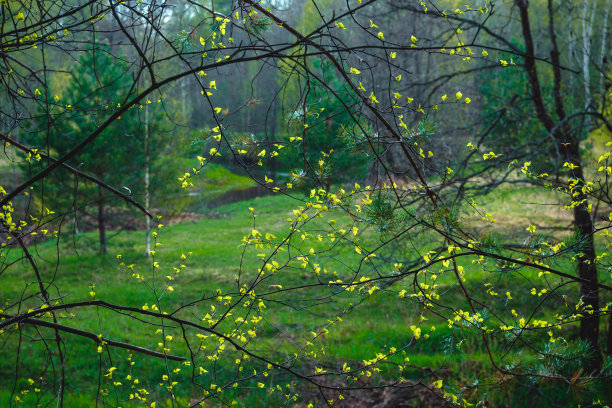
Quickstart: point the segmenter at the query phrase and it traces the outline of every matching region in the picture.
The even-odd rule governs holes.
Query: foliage
[[[96,52],[85,54],[78,61],[73,84],[64,90],[63,95],[71,104],[64,106],[47,103],[55,98],[48,90],[40,104],[40,113],[34,127],[26,136],[27,143],[41,150],[46,150],[55,156],[63,157],[77,144],[81,143],[86,135],[101,127],[107,116],[121,106],[132,85],[128,65],[117,62],[102,49]],[[76,160],[71,160],[67,163],[75,168],[79,168],[93,175],[99,180],[125,190],[130,195],[141,195],[144,160],[141,120],[137,112],[132,111],[120,116],[104,130],[100,137],[92,143],[87,151]],[[74,177],[66,169],[59,169],[44,180],[40,187],[40,207],[53,208],[58,212],[65,213],[71,212],[89,215],[92,207],[97,208],[97,215],[92,216],[103,234],[105,192],[94,183]],[[23,168],[27,175],[39,171],[49,163],[40,159],[37,166],[30,167],[31,160],[27,160]],[[109,146],[122,146],[109,152]],[[105,239],[101,238],[102,246]]]
[[[563,24],[575,24],[568,8],[529,3],[455,5],[374,1],[351,3],[286,1],[263,3],[246,0],[216,4],[180,2],[174,7],[150,2],[96,4],[1,3],[2,13],[13,21],[2,26],[2,123],[8,167],[25,169],[22,180],[0,188],[0,280],[0,338],[3,351],[1,396],[3,405],[173,406],[358,406],[366,400],[377,406],[415,400],[429,406],[606,405],[612,400],[609,387],[612,332],[603,334],[612,305],[609,255],[612,200],[610,193],[612,143],[601,130],[600,154],[585,154],[587,134],[594,129],[609,129],[607,102],[610,82],[604,67],[608,20],[585,8],[582,17],[582,67],[573,67],[578,39],[561,35]],[[73,208],[97,202],[99,225],[120,200],[152,221],[151,246],[145,251],[136,231],[122,233],[108,244],[111,254],[96,254],[91,232],[67,236],[60,227]],[[216,197],[230,188],[268,195],[209,209],[200,197]],[[150,190],[143,176],[153,169],[163,169]],[[158,206],[183,219],[161,217]],[[74,68],[61,59],[80,55]],[[60,95],[53,85],[70,78]]]

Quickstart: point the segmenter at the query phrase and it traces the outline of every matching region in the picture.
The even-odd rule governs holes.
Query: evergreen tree
[[[133,90],[133,81],[128,67],[101,50],[82,55],[73,73],[73,81],[61,97],[70,103],[68,112],[69,118],[65,117],[64,106],[57,110],[63,113],[56,114],[53,107],[40,116],[41,120],[36,125],[37,129],[31,133],[29,143],[39,148],[46,148],[54,157],[61,157],[108,118],[111,113],[123,103]],[[75,158],[69,164],[115,187],[125,189],[131,194],[137,194],[142,188],[142,171],[144,160],[144,145],[141,129],[141,118],[135,110],[118,117],[90,147]],[[96,221],[99,233],[100,251],[105,254],[109,202],[104,191],[98,186],[83,180],[77,180],[61,169],[45,179],[43,187],[44,206],[65,211],[72,205],[76,213],[91,215]],[[48,100],[53,101],[53,97],[49,96]]]

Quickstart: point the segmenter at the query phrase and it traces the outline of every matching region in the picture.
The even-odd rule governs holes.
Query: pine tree
[[[47,112],[42,113],[34,131],[30,133],[29,143],[38,148],[48,150],[55,157],[61,157],[108,118],[110,114],[123,103],[133,90],[132,76],[128,66],[119,62],[102,49],[89,52],[80,57],[72,74],[73,81],[62,94],[62,101],[68,101],[68,106],[53,105],[54,96],[47,97],[51,104]],[[111,185],[135,195],[142,189],[142,171],[144,160],[144,147],[141,118],[135,108],[117,118],[91,146],[68,164]],[[76,216],[84,213],[95,219],[99,233],[100,252],[106,253],[106,232],[108,224],[108,208],[110,204],[106,193],[98,186],[83,180],[77,180],[67,172],[61,170],[52,173],[44,182],[43,188],[44,206],[68,212],[72,206]]]

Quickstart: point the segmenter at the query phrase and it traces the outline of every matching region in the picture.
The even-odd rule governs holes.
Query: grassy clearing
[[[161,208],[164,212],[170,215],[180,214],[185,211],[197,212],[201,212],[205,206],[204,204],[216,199],[231,191],[242,190],[257,185],[251,178],[235,173],[216,163],[208,163],[201,171],[198,176],[191,179],[194,185],[187,190],[183,189],[179,189],[171,192],[164,191],[158,195],[164,199],[160,202],[154,204]],[[195,166],[197,162],[194,158],[183,158],[175,158],[172,162],[164,164],[166,173],[179,175]],[[157,180],[153,176],[153,185],[157,184],[164,184],[168,181]],[[170,180],[172,184],[178,186],[175,180]]]
[[[205,218],[165,227],[160,231],[155,259],[161,267],[155,270],[144,252],[144,234],[139,231],[122,232],[109,242],[109,254],[103,257],[97,253],[95,233],[87,233],[55,242],[47,241],[30,248],[37,254],[43,279],[55,282],[65,303],[88,300],[94,284],[95,299],[141,308],[156,303],[151,289],[134,278],[131,272],[118,266],[117,254],[139,274],[164,276],[182,263],[186,266],[172,283],[174,291],[163,294],[159,307],[163,310],[175,310],[185,301],[237,290],[235,277],[242,262],[241,278],[246,282],[255,275],[262,262],[257,254],[269,250],[248,248],[244,253],[239,246],[242,238],[254,228],[281,237],[289,231],[286,220],[298,203],[287,197],[276,195],[227,205],[208,212]],[[417,324],[420,307],[409,299],[397,297],[402,289],[413,290],[412,280],[402,280],[370,296],[341,293],[328,297],[338,289],[300,289],[290,296],[282,293],[270,296],[262,323],[252,345],[257,351],[281,361],[302,349],[311,332],[319,333],[316,352],[330,371],[347,362],[354,366],[382,351],[406,346],[410,361],[406,377],[431,383],[441,371],[448,381],[466,381],[489,370],[488,358],[479,341],[460,329],[450,329],[443,320],[431,315],[420,326],[428,340],[412,343],[411,325]],[[99,380],[108,384],[109,378],[104,376],[111,364],[118,368],[112,380],[119,379],[124,385],[107,388],[106,401],[122,400],[140,387],[150,390],[160,406],[168,405],[161,375],[180,369],[172,378],[179,382],[174,393],[185,401],[202,396],[196,388],[188,386],[193,367],[171,362],[167,366],[159,359],[135,354],[130,361],[126,351],[113,348],[105,352],[102,360],[94,342],[66,334],[63,339],[70,381],[66,386],[66,407],[93,407]],[[521,270],[522,277],[500,273],[495,266],[480,268],[468,257],[459,259],[466,272],[466,286],[475,294],[492,288],[501,295],[490,299],[502,313],[515,308],[519,315],[532,309],[541,299],[527,294],[531,288],[543,286],[535,271]],[[88,307],[71,318],[65,313],[64,324],[102,334],[107,338],[158,350],[161,336],[180,336],[179,329],[167,328],[160,337],[156,320],[141,325],[130,318],[102,308]],[[542,202],[543,197],[529,197],[531,189],[500,190],[481,199],[480,205],[499,219],[506,231],[498,239],[527,235],[525,224],[566,225],[569,221],[562,213],[545,206],[529,208],[530,220],[519,218],[528,201]],[[27,378],[37,379],[38,373],[46,364],[45,344],[26,341],[33,329],[24,326],[21,331],[12,331],[0,362],[0,406],[7,406],[15,376],[17,393],[28,388]],[[324,269],[319,277],[324,281],[337,279],[350,280],[361,257],[355,253],[352,244],[339,247],[333,254],[323,253],[314,257]],[[8,305],[34,291],[23,284],[35,279],[23,275],[31,272],[23,260],[3,275],[5,284],[0,290],[0,300]],[[246,381],[225,394],[236,397],[243,406],[273,406],[274,401],[255,385],[261,378]],[[433,243],[431,235],[422,233],[408,236],[389,256],[398,259],[412,259],[431,249]],[[306,269],[290,266],[277,275],[273,283],[288,287],[314,283],[318,278]],[[234,352],[227,352],[215,365],[215,378],[197,377],[205,384],[222,384],[235,376]],[[468,310],[453,274],[441,273],[438,282],[447,304],[451,298],[455,308]],[[310,228],[312,237],[293,244],[306,254],[311,246],[317,252],[329,244],[318,240],[317,233],[324,234],[328,220],[315,220]],[[375,231],[361,232],[360,241],[364,248],[374,248],[381,238]],[[211,310],[211,302],[207,301],[185,309],[180,314],[202,316]],[[550,301],[537,318],[550,318],[561,305],[558,301]],[[520,352],[529,354],[517,344],[501,362],[509,363]],[[190,351],[177,343],[170,346],[172,354],[188,356]],[[371,265],[389,273],[389,260],[375,259]],[[284,375],[265,377],[266,385],[275,385],[287,380]],[[344,309],[343,320],[323,334],[323,329]],[[340,213],[334,214],[337,225],[350,225],[350,220]],[[39,329],[47,335],[49,347],[53,350],[52,331]],[[155,291],[163,291],[169,282],[157,281]],[[493,343],[495,357],[501,358],[501,345]],[[51,396],[55,391],[43,386],[40,395]],[[139,385],[132,388],[134,377],[128,381],[126,375],[138,375]],[[508,301],[504,295],[508,290],[520,301]],[[20,350],[16,348],[15,336],[24,336]],[[365,267],[358,273],[373,276],[373,269]],[[188,332],[189,341],[196,341],[194,330]],[[32,299],[23,303],[38,306],[40,301]],[[18,357],[20,361],[18,375],[13,371]],[[16,260],[20,253],[14,250],[9,257]],[[553,388],[547,398],[557,399]],[[30,395],[29,405],[35,406],[34,397]],[[248,207],[255,208],[255,218]],[[185,261],[180,255],[190,253]],[[566,332],[568,339],[576,333]],[[556,278],[546,278],[553,284]]]

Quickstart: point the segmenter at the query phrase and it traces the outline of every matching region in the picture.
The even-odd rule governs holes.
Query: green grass
[[[412,290],[412,279],[400,281],[373,296],[343,293],[330,297],[337,289],[326,286],[269,296],[252,349],[277,361],[290,357],[312,339],[311,332],[321,333],[331,319],[350,308],[326,333],[319,335],[311,351],[317,358],[306,357],[298,366],[305,369],[320,363],[332,372],[345,362],[354,367],[383,351],[408,346],[413,338],[410,326],[416,324],[421,307],[407,298],[398,298],[400,289]],[[161,296],[160,307],[165,311],[173,311],[187,301],[215,295],[217,290],[227,293],[237,291],[235,280],[242,262],[241,279],[246,283],[256,275],[261,263],[258,253],[270,254],[271,248],[250,248],[243,252],[240,241],[254,229],[283,238],[289,231],[288,218],[300,203],[281,194],[231,204],[206,212],[204,218],[164,227],[159,232],[155,258],[159,265],[155,271],[158,294],[169,282],[175,290]],[[67,303],[92,299],[90,292],[93,284],[96,299],[139,308],[157,302],[153,292],[118,263],[134,264],[134,271],[152,281],[153,263],[144,253],[144,232],[127,230],[108,241],[109,255],[98,255],[95,232],[64,237],[58,242],[51,240],[32,246],[43,280],[55,282],[49,292]],[[202,397],[201,391],[189,384],[190,367],[154,358],[135,353],[130,361],[126,350],[110,348],[99,355],[94,341],[63,333],[67,380],[65,407],[95,407],[98,380],[109,393],[101,399],[113,404],[116,398],[122,400],[139,388],[146,388],[161,407],[169,404],[161,376],[169,370],[182,369],[173,377],[179,382],[174,391],[183,402]],[[477,374],[494,375],[480,341],[466,330],[449,328],[442,319],[427,313],[428,319],[420,326],[427,337],[406,348],[410,361],[405,376],[428,383],[443,374],[445,381],[463,383]],[[0,406],[6,406],[15,377],[17,394],[36,406],[27,378],[38,379],[48,361],[45,343],[26,340],[35,334],[30,325],[4,334],[3,357],[0,361]],[[490,300],[501,313],[514,307],[522,315],[538,304],[538,297],[527,294],[532,286],[542,287],[535,270],[522,270],[523,278],[500,274],[492,264],[490,273],[472,263],[472,258],[458,258],[466,271],[466,288],[484,298],[484,282],[491,283],[500,296]],[[64,312],[63,324],[102,334],[107,338],[157,350],[162,335],[156,333],[158,320],[148,319],[148,325],[104,308],[83,307],[71,318]],[[507,231],[500,239],[519,234],[527,235],[525,225],[511,215],[525,210],[526,190],[516,189],[511,191],[500,191],[482,199],[481,205],[496,216]],[[340,278],[347,282],[361,259],[351,244],[340,247],[332,254],[323,253],[311,257],[324,268],[319,275],[324,282]],[[0,300],[6,306],[37,290],[32,284],[36,280],[24,260],[4,272]],[[270,376],[244,381],[237,389],[224,392],[230,400],[235,397],[244,406],[274,406],[276,401],[255,386],[258,381],[273,385],[292,380],[281,372]],[[310,235],[302,243],[298,233],[291,242],[306,255],[311,246],[317,252],[330,243],[318,240],[317,233],[325,237],[330,217],[336,221],[336,228],[353,225],[346,215],[333,211],[329,217],[311,222]],[[315,283],[317,276],[293,263],[258,288],[258,293],[269,290],[272,283],[289,287]],[[408,236],[387,255],[392,259],[414,259],[416,250],[426,251],[434,247],[433,236],[425,232]],[[230,350],[216,363],[205,365],[215,377],[197,377],[206,384],[222,384],[236,376],[235,358],[240,354]],[[445,297],[456,309],[469,309],[452,274],[444,272],[437,281]],[[529,212],[534,219],[548,225],[566,222],[547,207],[539,207]],[[189,357],[189,351],[182,343],[180,329],[168,327],[163,335],[172,335],[171,354]],[[178,317],[204,316],[214,304],[219,311],[225,308],[213,300],[182,310]],[[372,229],[360,232],[360,243],[365,248],[374,248],[382,238]],[[537,317],[550,318],[558,310],[559,302],[550,302]],[[373,265],[386,273],[390,273],[390,261],[374,257]],[[112,379],[124,383],[115,389],[104,375],[111,365],[117,367]],[[51,330],[41,328],[53,355],[58,364]],[[163,277],[182,264],[186,265],[171,283]],[[42,395],[49,400],[55,391],[48,385],[40,385]],[[223,169],[211,167],[205,177],[222,177]],[[26,307],[40,307],[40,299],[28,299],[23,302]],[[391,377],[398,372],[389,367],[376,378]],[[263,364],[250,360],[248,370],[262,370]],[[521,300],[507,303],[504,294],[507,290]],[[462,347],[449,353],[449,341],[462,342]],[[375,276],[374,271],[367,266],[359,275]],[[7,259],[16,260],[21,252],[12,250]],[[188,330],[188,339],[196,342],[195,330]],[[479,223],[477,219],[468,219],[466,228]],[[248,314],[244,308],[236,311],[234,317]],[[441,371],[433,375],[419,366]],[[133,389],[129,388],[137,376],[140,384]],[[18,335],[24,336],[18,351]],[[27,389],[31,391],[27,396],[18,393]],[[137,406],[122,401],[122,407]],[[229,330],[232,325],[224,323],[223,330]],[[189,257],[183,261],[180,255],[189,253]],[[298,311],[288,305],[305,307]],[[493,342],[495,356],[499,345]],[[576,333],[565,332],[569,339]],[[534,200],[554,198],[538,196]],[[287,256],[281,252],[279,262]],[[131,371],[132,381],[125,379]],[[560,268],[571,267],[561,262]],[[399,362],[399,355],[390,359]]]
[[[250,188],[256,185],[251,178],[235,173],[216,163],[207,163],[197,176],[191,178],[193,185],[185,189],[180,189],[176,180],[170,180],[171,185],[177,186],[174,190],[158,194],[162,199],[153,204],[158,207],[165,213],[172,215],[179,214],[185,211],[200,212],[212,201],[221,197],[228,192]],[[164,170],[169,174],[177,174],[181,175],[187,172],[192,172],[192,168],[198,163],[194,158],[176,158],[170,163],[163,165],[171,167]],[[167,181],[158,181],[154,179],[152,183],[167,183]]]

